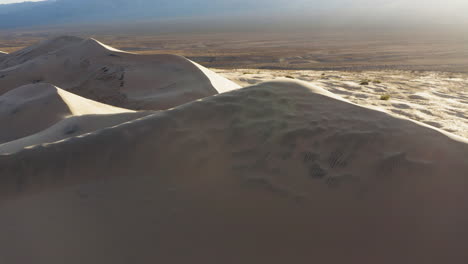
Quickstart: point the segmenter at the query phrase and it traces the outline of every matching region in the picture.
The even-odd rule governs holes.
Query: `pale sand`
[[[0,95],[22,85],[38,82],[47,82],[84,97],[111,105],[137,110],[144,109],[166,109],[198,99],[216,94],[220,91],[236,89],[240,87],[234,83],[214,74],[209,70],[182,57],[174,55],[138,55],[120,51],[105,45],[94,39],[83,39],[75,37],[58,37],[10,54],[2,57],[0,61]]]
[[[11,155],[0,155],[0,233],[0,255],[3,263],[71,264],[182,263],[348,263],[411,264],[467,263],[468,259],[468,215],[464,201],[468,198],[468,140],[409,120],[346,102],[320,88],[302,82],[283,81],[267,83],[214,96],[93,133],[46,145],[29,148]]]
[[[65,91],[50,84],[31,84],[13,90],[0,97],[0,122],[9,125],[8,129],[0,131],[0,150],[0,154],[10,154],[35,145],[51,143],[72,137],[81,135],[101,129],[121,124],[147,115],[152,112],[137,112],[107,105],[90,100]]]
[[[214,70],[218,73],[234,81],[243,86],[251,85],[270,80],[283,79],[287,76],[310,82],[359,105],[376,107],[389,113],[421,122],[464,137],[468,138],[468,75],[460,73],[426,72],[393,71],[357,72],[331,71],[290,71],[268,70],[241,69],[237,70]],[[380,100],[381,95],[390,95],[389,101]],[[360,85],[362,80],[370,80],[369,85]]]
[[[354,263],[413,264],[466,263],[468,259],[468,215],[464,201],[468,196],[468,140],[466,136],[467,95],[465,75],[440,73],[382,72],[355,73],[299,71],[215,70],[227,78],[184,58],[170,55],[141,56],[119,51],[92,39],[60,37],[0,58],[0,141],[0,263],[70,264],[185,263]],[[87,99],[48,84],[32,84],[18,88],[14,86],[34,81],[50,81],[80,95],[85,95]],[[136,109],[172,109],[155,112],[137,112],[96,102],[91,99]],[[359,85],[361,79],[371,79],[370,85]],[[238,87],[282,78],[242,89]],[[378,100],[385,94],[392,96],[389,101]],[[287,75],[310,83],[285,79]],[[422,122],[411,121],[398,115]]]
[[[86,99],[60,89],[50,84],[31,84],[20,87],[0,96],[0,124],[4,124],[5,127],[0,130],[0,144],[37,133],[66,118],[73,116],[85,115],[106,114],[128,113],[133,111],[106,105]]]
[[[107,128],[115,126],[152,114],[154,112],[126,112],[107,114],[91,114],[67,117],[60,121],[56,124],[38,133],[2,144],[0,144],[0,155],[5,154],[12,154],[25,149],[32,148],[38,145],[45,145],[58,142],[72,137],[83,136],[88,133],[92,133]]]

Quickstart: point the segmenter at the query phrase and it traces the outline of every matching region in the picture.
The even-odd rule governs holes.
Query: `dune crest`
[[[21,64],[27,61],[34,59],[38,57],[55,51],[65,47],[69,45],[78,43],[83,41],[83,39],[78,37],[68,36],[62,36],[42,41],[36,44],[9,54],[7,58],[1,61],[0,62],[0,70],[4,69]]]
[[[90,41],[95,44],[97,44],[110,51],[118,52],[122,53],[126,53],[133,54],[135,53],[128,52],[121,50],[115,48],[107,45],[93,38],[91,38],[87,40]]]
[[[120,125],[120,124],[132,121],[151,114],[153,112],[135,112],[130,111],[126,112],[119,112],[103,114],[91,114],[71,116],[65,118],[57,123],[46,129],[37,133],[2,144],[0,144],[0,155],[10,155],[29,148],[33,148],[39,145],[53,144],[66,139],[91,133],[107,128]]]
[[[193,61],[189,60],[192,63],[206,75],[210,81],[211,83],[218,93],[222,93],[232,91],[240,88],[240,86],[232,81],[229,80],[201,65]]]
[[[467,259],[468,254],[463,245],[468,244],[466,219],[468,218],[463,201],[467,199],[468,140],[451,136],[414,122],[347,102],[319,88],[302,82],[282,81],[264,83],[185,104],[178,107],[93,133],[7,155],[0,155],[0,208],[2,212],[0,223],[0,254],[7,263],[62,263],[65,258],[71,263],[216,263],[229,259],[233,263],[359,263],[445,263],[447,259]],[[27,240],[29,248],[39,248],[25,254],[21,246]]]
[[[40,83],[42,84],[31,84],[20,87],[0,96],[0,122],[3,124],[8,124],[8,128],[0,130],[0,144],[34,134],[70,116],[106,114],[128,113],[135,112],[130,110],[110,106],[83,98],[65,91],[50,84]]]
[[[418,121],[463,137],[468,138],[468,88],[468,75],[462,73],[444,72],[430,72],[396,71],[389,70],[383,71],[366,71],[362,72],[301,70],[297,71],[267,70],[255,71],[251,69],[215,69],[216,72],[243,86],[248,86],[270,80],[283,79],[287,76],[308,82],[323,88],[346,99],[359,105],[375,108],[405,118]],[[389,96],[388,100],[382,100],[382,96]],[[368,85],[362,85],[361,81],[367,81]]]
[[[6,56],[7,54],[8,56],[8,53],[0,51],[0,64],[2,61]]]
[[[0,63],[0,95],[20,86],[31,83],[44,82],[51,83],[78,95],[107,104],[134,110],[146,109],[151,110],[158,109],[166,109],[195,100],[217,94],[221,91],[227,91],[240,88],[238,85],[183,57],[172,55],[140,55],[124,52],[105,45],[94,39],[83,39],[75,37],[58,37],[5,56]]]

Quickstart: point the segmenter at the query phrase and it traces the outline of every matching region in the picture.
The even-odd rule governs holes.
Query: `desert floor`
[[[89,30],[65,28],[59,29],[0,31],[0,50],[11,53],[45,39],[63,35],[71,35],[95,38],[113,47],[129,52],[141,54],[174,54],[186,57],[206,67],[229,69],[237,68],[315,70],[350,70],[354,71],[373,70],[423,70],[453,72],[468,72],[468,43],[465,32],[433,29],[429,30],[411,29],[398,31],[323,29],[309,29],[305,31],[288,30],[276,27],[259,31],[251,28],[247,29],[225,28],[221,31],[202,29],[207,27],[192,28],[188,31],[178,32],[168,26],[168,32],[154,32],[164,26],[149,24],[134,28],[119,27],[112,30],[98,25],[94,31]]]

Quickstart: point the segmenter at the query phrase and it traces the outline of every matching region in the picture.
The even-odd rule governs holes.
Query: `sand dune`
[[[3,143],[31,135],[51,126],[59,121],[71,116],[103,114],[130,113],[133,111],[106,105],[83,98],[65,91],[49,84],[31,84],[20,87],[0,96],[0,123],[8,126],[8,128],[0,130],[0,143]]]
[[[0,69],[3,69],[18,65],[41,56],[46,54],[51,53],[68,45],[79,43],[83,40],[77,37],[71,36],[65,36],[61,37],[43,41],[37,44],[18,51],[12,53],[6,58],[0,62]]]
[[[347,102],[318,87],[295,81],[269,82],[200,100],[84,136],[71,138],[52,144],[29,148],[14,154],[0,155],[0,211],[0,259],[6,263],[97,263],[315,263],[465,263],[468,258],[467,213],[464,202],[467,198],[468,140],[422,124]]]
[[[76,94],[93,100],[116,106],[132,109],[167,109],[194,100],[216,94],[220,91],[225,91],[240,88],[236,84],[219,76],[209,70],[182,57],[174,55],[139,55],[123,52],[105,45],[94,39],[83,39],[75,37],[58,37],[8,55],[0,61],[0,95],[24,84],[45,82],[51,83]]]
[[[118,125],[143,117],[152,113],[147,111],[145,112],[125,112],[109,114],[91,114],[68,117],[54,125],[40,132],[15,140],[0,145],[0,154],[12,154],[27,148],[31,148],[38,145],[54,143],[66,139],[98,131],[102,129]]]
[[[418,121],[436,127],[463,137],[468,138],[468,75],[463,73],[435,72],[393,71],[377,71],[357,72],[335,71],[295,71],[240,69],[236,70],[214,70],[218,73],[234,81],[242,86],[247,86],[270,80],[290,78],[294,78],[312,83],[355,103],[365,106],[375,107],[398,116]],[[381,95],[388,95],[391,100],[381,100]],[[368,80],[368,85],[361,85],[362,80]]]
[[[9,55],[7,53],[0,51],[0,64],[4,58],[8,56],[5,55]]]

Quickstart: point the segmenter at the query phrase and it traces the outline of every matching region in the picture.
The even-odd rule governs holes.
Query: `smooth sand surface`
[[[13,154],[0,155],[0,259],[2,263],[70,264],[185,263],[325,263],[329,264],[348,263],[413,264],[467,263],[468,259],[468,213],[465,202],[468,198],[468,140],[416,122],[347,102],[314,85],[295,81],[275,81],[217,95],[96,132],[50,144],[32,147]]]
[[[240,69],[238,70],[214,70],[218,73],[234,81],[242,86],[248,86],[270,80],[285,79],[286,76],[309,82],[360,105],[378,108],[394,115],[418,121],[464,137],[468,139],[468,74],[460,73],[430,72],[400,71],[377,71],[357,72],[335,71],[293,71]],[[391,96],[389,100],[380,100],[383,95]],[[364,81],[368,81],[367,85],[360,85]]]
[[[138,55],[120,51],[105,45],[94,39],[83,39],[75,37],[57,37],[5,56],[0,61],[0,95],[24,84],[44,82],[51,83],[68,91],[87,98],[107,104],[136,110],[147,109],[153,110],[166,109],[198,99],[216,94],[220,91],[225,91],[239,88],[240,86],[219,76],[183,57],[172,55]]]
[[[239,89],[241,86],[232,81],[231,81],[206,68],[199,64],[192,61],[189,61],[192,63],[198,68],[208,77],[210,81],[217,91],[218,93],[222,93],[232,91],[232,90]]]
[[[6,93],[0,96],[0,124],[3,124],[0,133],[0,144],[37,133],[66,118],[71,116],[124,113],[135,112],[130,110],[110,106],[81,97],[65,91],[50,84],[32,84],[23,86]]]
[[[96,102],[73,94],[49,84],[31,84],[23,86],[11,91],[0,97],[0,122],[9,126],[0,132],[0,154],[10,154],[32,146],[56,142],[65,139],[113,126],[142,117],[152,112],[139,112],[115,107]]]
[[[61,37],[55,38],[42,41],[36,44],[14,52],[10,53],[9,56],[0,61],[0,69],[3,69],[15,66],[34,59],[46,54],[51,53],[66,46],[78,43],[84,40],[80,38],[72,36],[63,36]]]
[[[32,148],[38,145],[43,145],[55,143],[66,139],[78,136],[82,136],[85,134],[99,131],[99,130],[111,127],[143,117],[153,113],[148,111],[144,111],[142,112],[126,112],[107,114],[91,114],[67,117],[56,124],[40,132],[15,140],[0,145],[0,155],[5,154],[11,154],[28,148]]]

